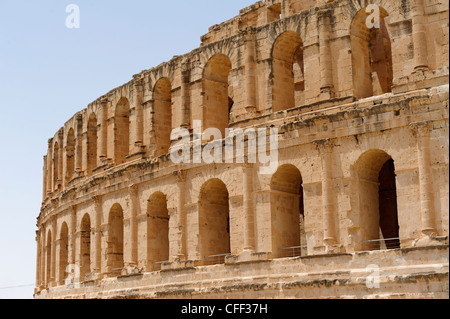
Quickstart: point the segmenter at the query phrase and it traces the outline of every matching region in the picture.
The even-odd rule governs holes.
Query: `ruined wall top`
[[[286,18],[290,16],[312,8],[319,7],[329,2],[333,2],[335,0],[266,0],[264,1],[259,1],[252,5],[240,10],[239,15],[222,23],[211,26],[208,33],[201,37],[202,45],[206,45],[218,41],[222,40],[238,33],[239,30],[249,27],[254,27],[254,28],[265,25],[272,22]]]

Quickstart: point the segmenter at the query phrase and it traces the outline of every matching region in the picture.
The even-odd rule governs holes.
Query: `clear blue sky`
[[[42,197],[42,176],[43,158],[47,150],[47,140],[77,112],[102,95],[132,79],[133,75],[169,60],[175,55],[186,54],[200,45],[200,36],[207,33],[209,27],[238,15],[240,9],[252,4],[257,0],[195,0],[189,1],[107,0],[0,0],[0,224],[0,298],[32,298],[35,280],[36,246],[35,240],[36,220],[39,213]],[[65,24],[67,16],[66,7],[71,3],[80,7],[80,29],[68,29]],[[23,288],[5,288],[5,287],[31,285]]]

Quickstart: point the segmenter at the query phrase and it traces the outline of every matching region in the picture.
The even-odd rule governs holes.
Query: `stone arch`
[[[272,107],[274,112],[285,110],[304,104],[305,100],[304,92],[305,90],[305,82],[304,71],[305,73],[303,54],[303,42],[297,32],[291,31],[286,31],[279,35],[273,45],[272,50]]]
[[[292,257],[306,255],[307,250],[306,245],[305,220],[303,193],[303,181],[302,176],[299,170],[296,166],[290,164],[286,164],[279,167],[272,177],[270,184],[270,199],[272,239],[272,254],[274,258],[287,257]]]
[[[161,192],[156,192],[150,196],[147,206],[147,223],[148,234],[147,232],[149,264],[151,264],[170,260],[169,259],[169,212],[167,206],[167,196]]]
[[[358,98],[363,98],[391,92],[393,83],[393,70],[391,42],[385,18],[388,16],[388,12],[380,6],[380,15],[379,28],[374,27],[369,29],[366,22],[369,16],[365,8],[360,9],[353,19],[350,28],[350,32],[352,59],[352,71],[354,96]]]
[[[85,280],[87,274],[91,273],[91,222],[90,215],[86,213],[83,217],[81,221],[80,230],[80,276],[81,282]]]
[[[241,191],[239,188],[232,186],[237,184],[236,183],[234,176],[235,175],[229,174],[229,170],[225,169],[223,170],[219,170],[215,167],[211,167],[207,166],[204,171],[201,175],[197,176],[193,175],[191,176],[186,170],[186,172],[192,179],[192,188],[189,189],[187,195],[192,202],[196,202],[200,196],[205,184],[212,179],[217,179],[221,181],[226,187],[229,192],[229,196],[239,196]],[[189,180],[189,178],[186,179]]]
[[[114,156],[115,164],[118,165],[125,163],[129,154],[130,128],[130,106],[129,101],[126,97],[122,97],[117,104],[115,109],[114,124]]]
[[[157,150],[156,151],[156,156],[164,155],[169,153],[170,143],[170,138],[173,125],[172,116],[172,86],[170,81],[166,76],[158,80],[155,85],[153,90],[154,108],[154,126]]]
[[[75,172],[75,154],[76,140],[74,130],[73,128],[70,128],[67,136],[66,157],[66,183],[70,181],[74,176]]]
[[[109,229],[108,227],[107,252],[106,251],[107,258],[107,262],[108,272],[111,274],[117,273],[119,268],[120,269],[124,267],[124,214],[122,206],[119,204],[114,204],[110,210],[108,220]]]
[[[69,256],[68,252],[69,248],[69,230],[68,226],[66,222],[63,222],[61,226],[60,234],[59,247],[59,280],[62,281],[67,277],[67,268],[69,264]]]
[[[279,20],[275,22],[269,26],[269,31],[268,46],[272,49],[268,53],[268,57],[272,57],[273,48],[276,42],[283,33],[289,32],[293,32],[299,35],[301,39],[306,38],[306,33],[303,26],[306,26],[305,20],[303,16],[290,16],[283,20]]]
[[[199,65],[203,71],[204,70],[209,61],[216,55],[223,55],[227,57],[230,61],[232,66],[235,66],[239,64],[239,60],[240,58],[238,50],[236,48],[236,41],[231,38],[229,39],[225,39],[221,41],[216,42],[207,46],[199,53],[198,58],[200,61]]]
[[[175,82],[176,81],[176,77],[174,71],[178,66],[173,60],[172,60],[168,62],[160,65],[149,72],[148,85],[148,91],[155,93],[154,92],[156,83],[160,80],[163,79],[167,79],[171,84]]]
[[[97,117],[95,113],[91,113],[88,118],[87,131],[87,172],[88,176],[93,175],[93,170],[97,167],[98,149],[98,124]]]
[[[357,176],[359,213],[360,243],[356,243],[356,250],[394,249],[400,247],[398,214],[396,184],[395,163],[391,156],[382,150],[373,149],[368,151],[361,155],[353,168]]]
[[[221,261],[224,258],[214,257],[211,256],[230,254],[230,228],[229,205],[229,194],[226,185],[220,179],[214,178],[204,183],[201,188],[199,196],[198,208],[199,212],[199,250],[202,261],[206,264],[213,264]]]
[[[203,101],[204,111],[203,116],[203,128],[216,128],[220,130],[223,136],[225,136],[225,130],[229,125],[229,114],[231,106],[234,103],[229,91],[230,83],[229,79],[232,68],[231,60],[226,54],[215,54],[209,59],[204,68],[203,73],[203,93],[204,91]]]
[[[365,8],[370,5],[376,5],[381,8],[384,8],[387,12],[391,13],[396,21],[404,18],[404,5],[401,1],[383,0],[352,0],[349,4],[351,5],[350,9],[353,13],[353,16],[360,10]]]

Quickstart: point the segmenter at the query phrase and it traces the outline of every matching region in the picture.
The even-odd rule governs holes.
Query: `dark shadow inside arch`
[[[170,137],[172,129],[172,84],[168,78],[162,78],[155,83],[154,92],[154,110],[155,114],[154,119],[155,130],[156,146],[156,156],[164,155],[169,153],[170,143]]]
[[[66,279],[68,274],[67,272],[67,268],[69,264],[69,257],[68,253],[69,245],[69,232],[67,224],[64,222],[62,225],[60,235],[60,242],[59,263],[59,273],[61,284],[63,284],[65,279]]]
[[[273,45],[272,54],[273,63],[272,68],[273,81],[272,90],[272,107],[274,112],[290,109],[305,104],[305,75],[303,41],[297,33],[293,31],[286,31],[279,36]]]
[[[124,265],[124,215],[123,210],[120,204],[115,204],[111,209],[109,215],[109,223],[107,247],[107,262],[108,270],[111,276],[119,274]]]
[[[212,57],[211,57],[205,66],[203,73],[203,83],[204,97],[203,95],[204,113],[203,117],[204,124],[204,128],[216,128],[220,130],[223,136],[225,136],[225,130],[229,127],[230,111],[231,106],[230,101],[231,90],[230,89],[230,76],[232,69],[232,64],[228,56],[221,54],[216,54]]]
[[[360,220],[361,240],[357,243],[361,243],[360,249],[365,250],[394,249],[400,248],[400,229],[398,216],[397,193],[395,167],[395,163],[391,156],[385,152],[380,150],[370,150],[362,155],[355,165],[359,180],[358,185]]]
[[[393,249],[400,248],[399,233],[397,198],[395,174],[395,167],[393,159],[388,159],[380,171],[378,181],[380,185],[379,188],[379,213],[380,217],[379,222],[381,234],[384,239],[390,239],[384,242],[387,249]]]
[[[80,259],[81,263],[80,268],[80,280],[84,282],[87,278],[88,280],[87,276],[90,272],[91,268],[91,224],[90,217],[87,213],[83,218],[81,224],[81,244]]]
[[[305,225],[304,199],[303,180],[300,171],[293,165],[287,164],[278,168],[277,172],[273,176],[271,180],[270,187],[271,191],[270,195],[272,234],[272,253],[275,258],[292,257],[303,256],[307,255],[307,249]]]
[[[148,245],[148,253],[149,259],[148,261],[151,265],[153,270],[159,270],[162,262],[169,261],[169,220],[170,222],[169,212],[167,206],[167,196],[160,192],[156,192],[148,199],[147,210],[148,221],[147,227],[148,231],[147,235]]]
[[[212,264],[223,263],[226,255],[231,253],[230,246],[230,227],[229,204],[229,194],[226,186],[220,179],[211,179],[202,186],[199,199],[199,241],[201,258],[205,264]]]

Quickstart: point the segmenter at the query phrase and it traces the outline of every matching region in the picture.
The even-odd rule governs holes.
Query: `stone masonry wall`
[[[410,297],[433,298],[448,297],[449,168],[448,3],[431,0],[338,0],[332,1],[266,0],[241,10],[238,16],[210,28],[199,48],[134,76],[132,80],[101,97],[73,116],[49,141],[43,169],[43,203],[37,222],[37,243],[36,298],[84,298],[245,297],[296,298],[335,297]],[[261,163],[215,163],[175,164],[168,153],[177,147],[178,140],[169,138],[171,130],[184,127],[194,139],[198,120],[205,129],[215,127],[224,135],[227,129],[278,128],[278,167],[272,175],[260,174]],[[365,268],[376,263],[386,275],[379,291],[368,291],[364,281]],[[380,28],[367,28],[369,4],[379,9]],[[204,144],[211,138],[203,136]]]

